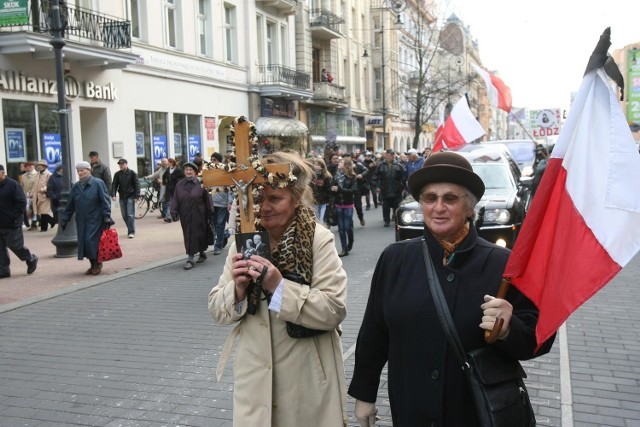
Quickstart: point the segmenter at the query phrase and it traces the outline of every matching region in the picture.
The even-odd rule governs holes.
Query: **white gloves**
[[[354,413],[356,418],[359,423],[360,427],[375,427],[375,423],[377,418],[377,409],[374,403],[365,402],[360,400],[356,400]]]
[[[512,316],[513,308],[509,302],[503,299],[499,299],[485,294],[484,299],[485,303],[480,306],[483,311],[482,323],[479,325],[483,329],[491,331],[493,328],[496,321],[500,318],[504,322],[497,338],[500,340],[504,340],[508,337],[510,330],[510,320]]]

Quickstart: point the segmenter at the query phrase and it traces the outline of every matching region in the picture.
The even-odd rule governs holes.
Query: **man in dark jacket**
[[[362,203],[362,196],[368,194],[370,188],[366,178],[369,173],[369,169],[367,168],[350,154],[343,155],[343,159],[348,159],[352,160],[355,174],[356,172],[357,191],[354,195],[354,204],[357,216],[358,216],[361,226],[365,226],[365,222],[363,214]]]
[[[140,186],[136,172],[128,168],[128,163],[126,159],[120,159],[118,162],[120,169],[114,176],[111,191],[112,200],[116,201],[116,194],[119,194],[119,203],[122,217],[127,225],[128,238],[135,238],[135,201],[140,195]]]
[[[9,249],[21,260],[26,262],[27,266],[27,274],[32,274],[37,268],[38,257],[30,252],[24,245],[24,238],[22,229],[23,221],[23,216],[26,205],[26,197],[24,192],[18,182],[6,176],[4,165],[0,165],[0,278],[5,278],[10,277],[10,260],[8,250]]]
[[[51,202],[51,209],[53,213],[54,221],[56,224],[59,223],[59,214],[58,210],[60,205],[61,193],[63,189],[63,164],[58,164],[55,168],[54,172],[49,178],[47,184],[47,196]]]
[[[92,168],[91,171],[91,175],[102,180],[106,184],[107,189],[110,189],[112,185],[112,181],[110,169],[106,165],[102,164],[99,157],[99,153],[95,151],[91,151],[89,154],[90,162]]]
[[[390,210],[393,210],[392,214],[395,215],[395,211],[399,204],[402,198],[402,193],[405,185],[406,173],[404,168],[395,158],[395,152],[391,149],[387,149],[384,160],[378,166],[376,170],[377,192],[381,194],[383,209],[382,209],[384,224],[385,227],[389,227],[391,217]]]

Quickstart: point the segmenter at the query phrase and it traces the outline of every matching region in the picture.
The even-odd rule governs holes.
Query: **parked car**
[[[529,182],[521,180],[520,170],[514,160],[499,149],[486,148],[460,153],[468,159],[474,170],[482,179],[485,184],[485,193],[476,206],[477,218],[475,224],[480,236],[493,243],[512,248],[525,217],[531,200],[531,191]],[[418,202],[410,196],[402,201],[396,212],[396,240],[404,240],[422,235],[424,224],[422,210]]]
[[[498,140],[486,141],[475,144],[467,144],[459,148],[458,151],[463,152],[469,152],[478,149],[483,149],[495,147],[506,148],[510,155],[517,164],[523,176],[528,177],[532,176],[536,159],[536,143],[529,139],[517,139],[515,140]]]

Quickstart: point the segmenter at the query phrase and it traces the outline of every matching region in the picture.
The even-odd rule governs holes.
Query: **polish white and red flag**
[[[633,258],[640,248],[640,156],[627,123],[604,68],[600,67],[586,73],[581,86],[551,156],[540,184],[509,259],[504,275],[538,307],[539,313],[536,335],[538,347],[550,337],[570,315],[604,286]]]
[[[486,133],[480,124],[473,115],[469,108],[467,98],[463,95],[453,107],[446,121],[437,129],[432,152],[436,152],[445,149],[454,149],[464,145],[481,137]]]
[[[492,107],[501,109],[507,112],[510,112],[512,107],[512,101],[510,88],[499,78],[476,65],[476,64],[471,63],[472,66],[476,71],[482,77],[486,84],[489,101]]]

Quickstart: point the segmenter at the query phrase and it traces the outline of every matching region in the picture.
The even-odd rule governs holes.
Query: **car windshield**
[[[504,190],[507,192],[513,191],[514,185],[513,180],[511,179],[508,167],[505,163],[474,163],[472,166],[475,172],[480,176],[484,183],[487,190],[495,190],[491,193],[496,193],[496,191],[501,192],[500,190]]]
[[[508,147],[515,161],[519,163],[532,163],[535,159],[535,144],[531,141],[523,141],[521,142],[509,142]]]

